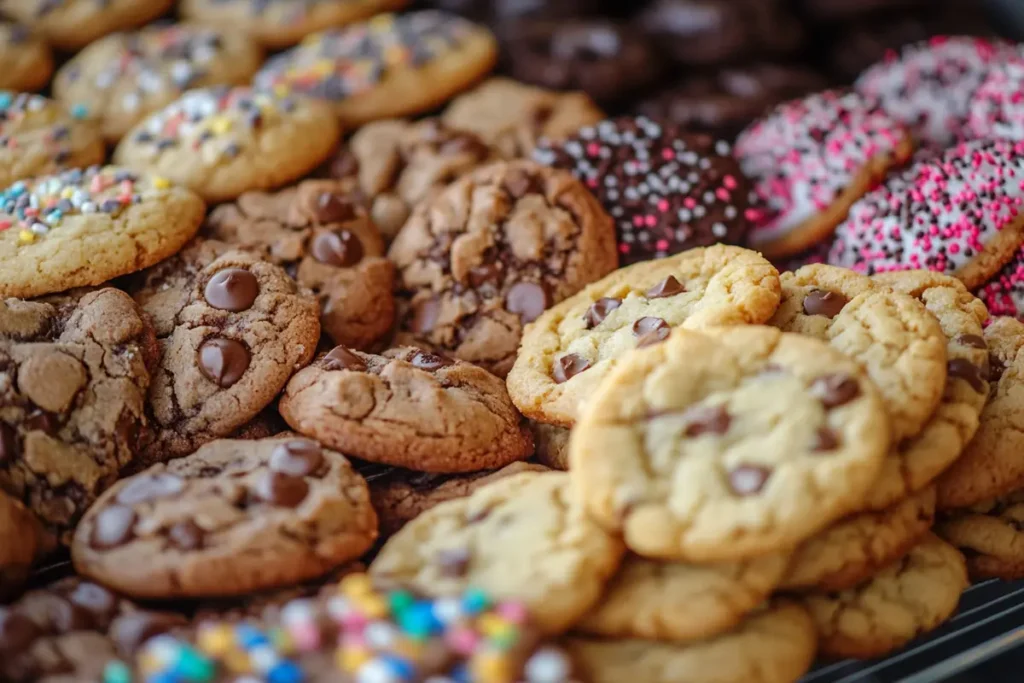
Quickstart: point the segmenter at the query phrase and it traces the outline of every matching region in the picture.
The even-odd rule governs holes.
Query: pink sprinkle
[[[480,640],[479,636],[471,630],[464,628],[457,628],[450,631],[446,634],[445,639],[449,646],[458,654],[465,656],[471,655],[475,650]]]
[[[514,624],[521,624],[525,622],[527,617],[527,613],[524,605],[519,602],[501,602],[496,608],[497,613],[506,620]]]

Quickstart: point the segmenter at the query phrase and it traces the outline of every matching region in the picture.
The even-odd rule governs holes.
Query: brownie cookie
[[[96,120],[107,142],[115,143],[142,119],[171,103],[188,89],[222,84],[243,86],[258,70],[262,56],[260,50],[246,37],[235,31],[222,31],[196,26],[175,24],[151,26],[132,33],[116,33],[91,44],[62,66],[53,82],[54,96],[80,115]]]
[[[535,448],[535,457],[537,461],[550,468],[560,470],[568,470],[568,450],[571,431],[564,427],[537,422],[531,420],[529,424],[534,436]]]
[[[152,441],[141,455],[142,464],[152,464],[190,453],[207,441],[224,437],[251,420],[275,399],[293,373],[310,362],[320,335],[317,302],[282,270],[252,254],[232,250],[222,243],[200,241],[145,273],[133,285],[133,296],[153,320],[162,354],[147,400],[152,418]]]
[[[760,324],[769,319],[778,307],[780,287],[777,271],[757,253],[736,247],[718,246],[695,249],[658,261],[637,264],[617,271],[549,310],[528,328],[508,380],[509,393],[519,410],[532,420],[569,427],[575,422],[581,402],[590,398],[604,377],[629,350],[665,339],[673,327],[699,328],[722,325]]]
[[[599,600],[605,584],[616,570],[623,552],[621,542],[609,535],[588,518],[570,496],[568,474],[552,473],[523,473],[488,484],[474,492],[471,496],[440,504],[413,520],[386,543],[369,568],[372,578],[386,585],[406,585],[429,596],[453,596],[470,587],[481,589],[499,598],[522,601],[542,632],[555,635],[565,631]]]
[[[48,45],[23,25],[0,21],[0,89],[16,91],[34,91],[44,88],[49,81],[54,69],[54,58]]]
[[[539,317],[543,311],[615,269],[617,262],[611,219],[585,187],[567,172],[549,169],[527,161],[515,161],[484,167],[455,182],[430,201],[417,207],[387,253],[399,270],[398,290],[406,309],[399,321],[399,342],[428,347],[477,364],[504,378],[513,364],[524,326]]]
[[[533,451],[531,434],[509,399],[503,382],[479,367],[414,348],[394,348],[379,356],[352,351],[340,345],[319,359],[310,367],[298,372],[289,383],[279,403],[279,411],[292,428],[352,456],[371,461],[424,472],[459,473],[499,467],[528,457]]]
[[[394,317],[394,266],[383,257],[384,245],[379,232],[362,207],[346,194],[344,186],[339,182],[310,180],[274,193],[250,192],[242,195],[236,203],[221,205],[210,214],[203,232],[216,239],[258,253],[266,260],[281,266],[304,288],[313,291],[319,300],[321,328],[337,343],[362,349],[369,347],[390,330]]]
[[[84,167],[104,161],[106,152],[102,139],[94,127],[67,111],[58,103],[39,95],[0,91],[0,187],[6,187],[19,180],[54,173],[64,168]]]
[[[976,580],[995,578],[1014,580],[1024,578],[1024,494],[1018,491],[1001,498],[985,502],[967,509],[949,512],[936,526],[936,533],[955,546],[965,555],[969,575]]]
[[[36,301],[0,300],[0,487],[37,515],[48,533],[64,541],[97,495],[116,480],[119,471],[135,458],[141,429],[145,426],[145,396],[157,351],[152,330],[131,298],[119,290],[109,288],[93,291],[83,291]]]
[[[278,92],[296,92],[319,98],[331,105],[344,125],[355,126],[377,119],[414,115],[432,109],[471,85],[489,71],[495,63],[497,51],[496,40],[486,28],[450,14],[428,10],[397,15],[382,14],[362,23],[312,36],[297,47],[268,60],[253,81],[257,87]]]
[[[225,86],[190,91],[174,102],[140,122],[120,143],[113,154],[117,161],[135,168],[160,174],[195,191],[211,202],[229,201],[248,191],[272,189],[293,181],[315,168],[330,154],[340,135],[340,130],[330,110],[317,100],[255,92],[246,87],[229,88]]]
[[[538,140],[560,141],[575,133],[581,128],[596,124],[606,117],[586,93],[580,92],[562,92],[536,87],[505,78],[496,77],[488,80],[476,88],[454,99],[444,110],[441,119],[444,124],[455,129],[475,134],[506,158],[529,157]]]
[[[186,189],[175,187],[162,177],[139,174],[122,168],[93,166],[16,182],[0,191],[0,264],[0,297],[32,297],[77,287],[96,285],[154,264],[178,251],[195,233],[202,221],[205,206],[199,197]]]
[[[0,603],[14,596],[29,575],[41,543],[37,519],[23,505],[0,490]]]
[[[159,17],[173,6],[173,0],[67,0],[0,0],[0,12],[25,25],[51,45],[65,51],[73,51],[83,47],[107,34],[140,26]]]
[[[750,181],[741,170],[728,143],[705,135],[684,133],[681,128],[640,116],[611,119],[587,128],[559,143],[542,143],[534,152],[534,159],[541,163],[570,171],[592,191],[616,222],[620,257],[623,264],[668,256],[687,249],[720,243],[741,244],[758,213],[751,205],[755,199]]]
[[[772,258],[798,253],[827,237],[846,216],[851,206],[883,178],[889,170],[906,162],[911,157],[913,142],[902,125],[871,100],[852,92],[825,91],[779,105],[769,114],[746,129],[736,141],[735,152],[743,170],[755,181],[758,194],[767,208],[751,235],[751,243]]]

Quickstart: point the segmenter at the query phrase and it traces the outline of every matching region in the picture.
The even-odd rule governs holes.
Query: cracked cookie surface
[[[974,580],[1001,578],[1005,580],[1013,580],[1024,578],[1024,492],[1018,491],[1001,498],[985,502],[964,510],[951,511],[942,517],[936,526],[936,533],[961,551],[965,556],[969,573]]]

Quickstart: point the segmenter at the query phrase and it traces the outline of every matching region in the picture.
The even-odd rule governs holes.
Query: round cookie
[[[812,664],[816,647],[814,625],[805,610],[792,603],[776,602],[748,617],[734,630],[716,637],[687,644],[637,639],[612,640],[571,637],[564,641],[565,647],[591,683],[620,683],[627,680],[637,680],[646,683],[791,683],[799,679]]]
[[[781,590],[794,590],[839,591],[851,588],[872,578],[880,569],[904,556],[931,529],[934,519],[936,496],[934,487],[929,487],[902,500],[886,510],[860,512],[843,519],[798,547],[780,584]]]
[[[704,135],[688,134],[676,126],[665,125],[642,116],[616,118],[583,129],[563,142],[541,144],[534,152],[534,159],[543,164],[570,171],[592,191],[616,222],[620,257],[623,264],[668,256],[688,249],[722,242],[736,244],[744,242],[748,231],[758,214],[752,205],[754,199],[751,182],[740,169],[727,142]]]
[[[242,195],[235,203],[221,205],[212,211],[204,227],[204,234],[232,245],[259,253],[263,258],[284,268],[303,288],[311,290],[319,298],[321,329],[337,343],[361,349],[370,347],[390,330],[394,317],[394,266],[384,258],[384,245],[379,232],[362,207],[347,194],[343,184],[332,181],[310,180],[274,193],[250,192]]]
[[[963,557],[957,550],[931,533],[906,556],[885,568],[869,581],[851,589],[832,594],[808,595],[801,600],[814,619],[818,633],[818,650],[820,655],[843,658],[850,657],[867,659],[884,655],[901,647],[918,636],[933,630],[953,614],[962,592],[969,584]]]
[[[735,153],[744,172],[754,180],[756,191],[767,209],[751,234],[751,243],[772,258],[790,255],[806,249],[831,234],[837,225],[844,220],[852,204],[866,193],[894,167],[905,163],[911,156],[913,143],[902,125],[871,101],[853,92],[825,91],[779,105],[769,114],[746,129],[736,141]]]
[[[531,434],[509,399],[503,382],[479,367],[414,348],[395,348],[378,355],[356,352],[340,345],[294,376],[280,400],[279,411],[293,429],[341,451],[361,459],[424,472],[460,473],[500,467],[531,456],[533,449]]]
[[[365,481],[341,454],[321,448],[316,442],[291,436],[262,440],[219,440],[210,442],[192,454],[119,481],[96,502],[77,527],[71,552],[76,571],[128,595],[149,598],[173,598],[243,594],[256,590],[284,586],[315,577],[360,556],[371,547],[377,535],[377,522]]]
[[[58,0],[0,0],[0,12],[25,25],[51,45],[65,51],[77,50],[110,33],[140,26],[159,17],[173,6],[173,0]]]
[[[586,403],[570,443],[570,469],[575,487],[590,514],[606,529],[622,532],[627,547],[644,557],[703,562],[733,561],[793,547],[860,506],[880,470],[890,439],[881,396],[856,363],[821,341],[761,326],[738,326],[700,331],[676,330],[666,340],[623,357]]]
[[[496,77],[489,79],[476,88],[454,99],[445,109],[441,117],[442,122],[450,128],[475,134],[487,144],[496,149],[506,158],[529,157],[539,139],[554,141],[563,140],[584,127],[593,125],[604,119],[605,115],[585,92],[562,92],[544,89],[505,78]]]
[[[36,518],[23,505],[0,490],[0,601],[4,601],[14,596],[28,578],[40,544],[38,525]]]
[[[104,143],[94,127],[67,111],[58,103],[39,95],[0,91],[0,187],[7,187],[16,181],[54,173],[64,168],[80,168],[104,162],[106,154]]]
[[[426,10],[398,15],[382,14],[362,23],[310,36],[299,46],[268,60],[254,80],[256,87],[277,92],[297,92],[321,99],[330,104],[344,125],[354,127],[372,120],[413,115],[432,109],[471,85],[489,71],[495,63],[497,52],[496,40],[486,28],[445,12]]]
[[[145,466],[190,453],[207,441],[224,437],[251,420],[275,399],[293,373],[311,361],[320,335],[317,302],[280,268],[246,252],[233,251],[225,244],[202,240],[141,275],[133,287],[133,296],[153,321],[162,354],[148,397],[152,437],[140,459]]]
[[[969,575],[976,580],[999,578],[1010,581],[1024,578],[1024,494],[1018,491],[1001,498],[983,503],[968,509],[952,511],[941,519],[934,530],[937,534],[958,548],[965,556]]]
[[[160,174],[193,190],[212,203],[231,200],[248,191],[272,189],[293,181],[315,168],[330,154],[341,132],[329,109],[316,100],[256,92],[246,87],[229,88],[225,86],[189,91],[180,98],[142,121],[120,142],[114,153],[115,161],[131,167]]]
[[[262,58],[260,50],[246,37],[235,31],[223,31],[197,26],[174,24],[150,26],[133,33],[118,33],[94,42],[64,64],[56,74],[53,84],[53,95],[74,111],[97,121],[106,140],[114,144],[142,119],[168,105],[189,89],[223,84],[245,85],[258,69]]]
[[[143,174],[112,166],[92,166],[14,183],[0,191],[0,264],[0,297],[32,297],[77,287],[97,285],[119,276],[150,266],[174,254],[194,235],[202,221],[205,210],[204,202],[191,191],[171,185],[165,178]]]
[[[571,430],[563,427],[530,420],[529,424],[534,436],[535,448],[535,458],[542,464],[550,468],[564,471],[568,469],[568,452]]]
[[[1024,171],[1024,141],[991,140],[970,142],[950,148],[937,157],[925,157],[903,172],[891,176],[887,181],[854,204],[845,220],[838,226],[828,258],[829,263],[867,274],[912,269],[927,269],[955,276],[972,289],[984,283],[1012,258],[1024,235],[1024,217],[1018,213],[1024,194],[1019,178]]]
[[[26,92],[42,89],[49,81],[54,69],[54,58],[48,45],[23,25],[0,21],[0,89]]]
[[[157,352],[153,332],[143,314],[128,295],[111,287],[34,301],[0,300],[0,487],[37,515],[47,533],[65,542],[82,513],[136,456],[139,438],[145,424],[145,398]]]
[[[605,585],[617,568],[623,552],[621,542],[603,532],[572,499],[566,473],[523,473],[488,484],[467,497],[443,503],[417,517],[386,543],[369,568],[375,582],[407,586],[432,597],[457,595],[468,587],[481,589],[498,598],[523,602],[539,629],[548,634],[563,633],[598,601]]]
[[[527,329],[507,382],[510,396],[522,413],[533,420],[569,427],[576,421],[581,402],[590,398],[604,377],[630,349],[665,338],[673,327],[701,328],[718,325],[761,324],[770,318],[778,306],[780,287],[777,271],[757,253],[736,247],[720,245],[695,249],[662,260],[637,264],[619,270],[549,310]]]
[[[684,643],[715,636],[730,630],[742,622],[746,615],[762,605],[778,586],[785,573],[789,557],[786,553],[776,553],[734,563],[708,564],[664,563],[631,555],[627,556],[599,602],[574,628],[575,632],[610,638],[640,638]]]
[[[455,182],[429,202],[419,205],[390,247],[388,255],[398,269],[398,296],[406,307],[399,320],[399,342],[431,348],[481,366],[503,378],[512,366],[525,324],[537,319],[546,309],[614,270],[617,264],[612,221],[588,190],[567,172],[548,169],[526,160],[485,166]]]

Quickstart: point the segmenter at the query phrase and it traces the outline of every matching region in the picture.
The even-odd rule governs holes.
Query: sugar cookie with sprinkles
[[[982,285],[1010,260],[1020,243],[1024,232],[1024,141],[993,140],[963,143],[952,148],[936,159],[920,161],[901,173],[893,175],[881,186],[866,195],[852,207],[846,220],[837,228],[828,259],[829,263],[867,274],[904,270],[927,269],[955,276],[972,289]]]
[[[994,65],[990,68],[987,76],[970,101],[969,112],[964,135],[968,139],[993,139],[1024,140],[1024,58]]]
[[[23,25],[0,21],[0,89],[7,89],[17,91],[36,91],[46,86],[53,72],[54,62],[52,52],[47,44]]]
[[[82,286],[97,285],[119,276],[150,266],[176,253],[195,233],[203,220],[206,205],[195,193],[171,184],[165,177],[138,173],[114,166],[94,166],[16,182],[0,192],[0,297],[32,297]]]
[[[269,60],[254,80],[256,87],[280,93],[293,92],[306,94],[329,102],[345,125],[356,125],[377,119],[413,115],[433,108],[473,84],[492,68],[497,58],[497,43],[487,28],[453,15],[438,11],[427,10],[399,15],[384,14],[362,23],[310,36],[297,47]]]
[[[787,256],[805,250],[828,236],[845,217],[851,205],[883,178],[890,169],[906,162],[912,154],[913,144],[906,129],[876,105],[853,92],[827,91],[782,104],[769,114],[746,129],[736,141],[735,153],[744,172],[754,180],[755,188],[765,207],[750,236],[751,244],[771,258]]]
[[[937,36],[928,40],[905,46],[900,53],[891,53],[885,59],[866,70],[857,80],[854,87],[860,93],[879,102],[882,108],[897,120],[909,127],[917,140],[923,144],[945,147],[960,139],[967,121],[970,102],[991,68],[1001,63],[1021,58],[1013,46],[1004,42],[964,36]]]
[[[126,30],[142,25],[159,17],[172,7],[174,0],[0,0],[0,13],[28,26],[49,44],[62,50],[71,51],[79,49],[112,32]]]
[[[643,116],[627,117],[608,120],[582,129],[575,135],[561,142],[542,142],[533,153],[538,162],[570,171],[593,192],[616,222],[620,260],[624,264],[668,256],[693,247],[709,246],[718,242],[741,244],[758,212],[752,205],[752,185],[733,157],[729,143],[708,136],[684,133],[681,128],[664,124]]]
[[[272,189],[287,184],[312,170],[328,157],[340,135],[340,129],[329,107],[313,99],[254,91],[248,88],[216,87],[189,91],[177,100],[138,124],[118,145],[113,157],[121,164],[160,174],[193,190],[212,202],[229,201],[248,191]]]
[[[63,168],[82,167],[103,162],[106,151],[102,140],[93,126],[68,112],[58,103],[39,95],[0,90],[0,186],[7,186],[18,180],[53,173]]]
[[[105,138],[113,144],[143,118],[172,102],[188,89],[218,85],[245,85],[258,70],[262,57],[261,50],[247,37],[239,33],[181,24],[151,26],[136,32],[110,35],[89,45],[59,69],[53,83],[54,97],[65,103],[79,115],[98,121]]]
[[[1017,249],[1010,261],[1006,263],[1000,271],[986,282],[975,294],[984,302],[993,316],[1011,316],[1024,319],[1024,248]]]

